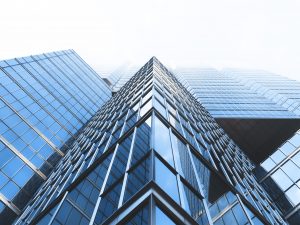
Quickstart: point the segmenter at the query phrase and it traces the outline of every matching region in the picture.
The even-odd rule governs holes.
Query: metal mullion
[[[95,205],[94,210],[91,217],[89,225],[93,225],[98,209],[100,205],[101,197],[105,189],[106,184],[113,164],[118,150],[119,145],[118,143],[115,149],[109,166],[106,172],[106,175],[101,188],[97,201]]]
[[[129,155],[127,160],[127,164],[125,169],[125,173],[123,181],[122,189],[121,189],[119,201],[118,206],[118,208],[120,208],[122,204],[125,192],[125,186],[127,185],[128,173],[129,168],[132,156],[133,149],[134,143],[135,145],[135,140],[137,131],[137,127],[135,127],[133,133],[133,137],[131,143],[130,149],[129,151]]]
[[[49,61],[64,74],[69,81],[75,85],[78,89],[78,90],[82,90],[82,91],[88,100],[89,99],[94,105],[98,102],[96,101],[94,101],[90,96],[86,95],[86,92],[93,95],[95,93],[90,92],[88,88],[87,89],[88,85],[86,87],[85,86],[83,91],[74,81],[71,76],[65,68],[67,68],[72,71],[75,75],[77,77],[78,77],[76,73],[67,65],[63,59],[59,58],[63,63],[65,66],[64,68],[61,63],[61,61],[60,63],[58,59],[57,61],[57,57],[51,57],[53,58],[49,58]]]
[[[248,214],[248,213],[241,199],[240,198],[239,194],[236,194],[238,200],[241,206],[243,211],[245,214],[248,220],[251,225],[255,225],[252,223],[252,221],[249,215]]]
[[[51,67],[45,62],[42,63],[46,65],[42,65],[37,59],[33,58],[36,63],[47,73],[60,85],[73,99],[80,104],[82,108],[83,108],[88,112],[90,111],[85,107],[83,103],[81,103],[80,99],[78,99],[65,87],[67,86],[64,80],[61,79],[59,80],[56,79],[53,73],[51,73],[46,69],[48,69]],[[66,76],[66,74],[61,71],[56,65],[54,65],[58,71],[59,71]],[[52,61],[51,62],[49,58],[45,59],[48,60],[50,64],[53,64]],[[57,72],[53,72],[55,73],[56,76],[57,74]]]
[[[32,94],[25,88],[14,78],[8,72],[3,70],[3,71],[18,87],[25,93],[37,104],[42,108],[40,109],[42,109],[56,122],[69,133],[69,131],[65,126],[61,124],[57,118],[53,116],[53,114],[49,112],[49,110],[44,107],[44,106],[40,104],[36,97]],[[11,68],[12,70],[21,77],[21,76],[12,66]],[[20,66],[26,71],[33,77],[35,77],[21,65]],[[8,105],[10,104],[4,99],[4,98],[0,98]],[[32,88],[37,94],[38,92],[39,91],[32,87]],[[15,111],[12,106],[9,106],[13,111]],[[28,107],[26,106],[25,106],[22,102],[22,106],[23,104],[26,109]],[[47,100],[48,105],[51,105]],[[39,118],[38,120],[41,122],[42,122]],[[38,94],[42,97],[44,97],[40,95],[41,94]],[[70,132],[71,136],[74,136],[71,134]],[[27,80],[26,83],[28,84]],[[33,79],[37,80],[34,78],[33,78]],[[60,112],[59,115],[61,115]],[[56,134],[55,135],[56,137]]]
[[[37,174],[44,180],[48,179],[47,178],[47,176],[29,160],[18,150],[11,144],[1,135],[0,136],[0,141],[8,148],[18,157],[28,166]]]
[[[91,72],[93,74],[96,76],[98,75],[84,60],[74,51],[73,50],[72,55],[73,55],[83,63]],[[105,85],[106,86],[109,88],[111,88],[104,82],[103,82]]]
[[[194,161],[191,151],[188,145],[188,151],[187,149],[191,163],[193,170],[194,173],[196,178],[197,184],[203,199],[205,199],[204,190],[202,188],[202,184],[198,175],[197,171]],[[213,224],[209,209],[206,203],[206,201],[202,201],[204,204],[205,202],[204,206],[209,224]],[[210,170],[209,168],[206,169]],[[204,166],[206,166],[205,163]]]
[[[21,213],[21,210],[16,206],[1,193],[0,194],[0,203],[1,201],[15,213],[18,215],[22,214]]]
[[[87,76],[85,77],[89,77],[90,75],[91,74],[87,74],[86,71],[82,70],[80,66],[72,59],[72,57],[68,56],[71,54],[64,54],[66,55],[60,55],[63,56],[67,57],[74,65],[77,65],[75,66]],[[93,79],[91,79],[91,83],[95,85],[95,87],[98,87],[101,91],[102,87],[96,82],[95,83]],[[91,88],[92,91],[93,89],[93,91],[98,97],[104,101],[104,99],[100,96],[102,95],[98,95],[97,90],[96,92],[94,88]],[[85,81],[85,79],[81,79],[84,83],[85,82],[87,86],[89,87],[91,85],[86,82]],[[58,56],[55,52],[54,54],[55,54],[60,58],[61,58],[59,54]],[[65,61],[64,58],[62,61],[66,62]],[[74,55],[76,54],[72,54],[70,55]],[[65,63],[66,65],[68,64],[66,63]],[[76,75],[78,74],[76,73],[75,73]],[[81,77],[79,76],[78,76],[79,78]],[[100,75],[98,78],[99,79]],[[75,72],[74,70],[73,72]],[[95,76],[94,78],[96,78]],[[102,82],[102,79],[101,80]]]
[[[68,193],[69,192],[66,192],[63,197],[60,201],[57,208],[53,214],[50,221],[49,220],[49,224],[52,224],[54,219],[55,219],[55,218],[63,203],[66,198],[66,197]],[[51,208],[52,210],[55,206]],[[50,210],[49,211],[50,213]]]
[[[30,75],[31,73],[31,75],[42,87],[46,89],[48,93],[49,93],[63,106],[80,122],[83,124],[84,124],[82,120],[78,118],[76,114],[75,114],[70,110],[68,110],[68,106],[67,108],[64,103],[54,94],[53,93],[45,84],[44,86],[44,83],[39,79],[28,69],[22,64],[20,64]],[[26,64],[30,66],[31,66],[33,70],[34,70],[40,75],[41,75],[33,66],[28,63]],[[63,126],[61,126],[65,128],[68,133],[70,133],[71,137],[72,136],[74,135],[67,129]],[[49,85],[51,85],[50,83]],[[67,100],[66,98],[65,100]]]

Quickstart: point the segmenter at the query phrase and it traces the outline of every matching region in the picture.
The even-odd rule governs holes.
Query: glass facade
[[[278,210],[272,203],[269,197],[256,179],[252,171],[255,166],[196,99],[154,56],[90,119],[66,151],[65,155],[15,223],[17,224],[170,224],[285,224]]]
[[[298,91],[300,86],[297,82],[289,80],[278,75],[269,76],[269,73],[263,71],[229,70],[229,69],[220,71],[210,68],[182,68],[175,71],[176,74],[183,84],[189,87],[190,91],[194,94],[199,101],[211,114],[215,118],[292,118],[299,118],[300,114],[299,112],[298,116],[291,110],[279,101],[278,102],[279,97],[275,98],[275,94],[268,90],[268,86],[275,92],[282,93],[290,87],[291,83],[295,86],[294,90],[298,87]],[[278,88],[284,80],[286,80],[284,87]],[[295,98],[291,94],[289,98]],[[290,91],[290,92],[295,94],[296,91]]]
[[[292,224],[297,224],[300,220],[300,212],[299,208],[300,204],[300,134],[298,130],[295,135],[288,140],[258,167],[256,169],[257,176],[259,180],[263,187],[267,190],[274,201],[285,215],[287,220]]]
[[[300,138],[298,129],[300,128],[299,120],[300,110],[300,83],[270,72],[258,70],[250,70],[228,69],[220,71],[208,68],[204,69],[194,68],[176,70],[177,76],[181,81],[197,98],[205,107],[225,130],[247,154],[251,159],[257,163],[256,174],[261,184],[266,190],[283,213],[286,220],[291,224],[298,224],[300,220],[300,165],[299,156]]]
[[[0,61],[0,223],[10,222],[19,215],[35,192],[47,178],[60,159],[66,154],[78,132],[94,114],[111,96],[111,92],[109,88],[95,72],[72,50],[68,50],[8,60]]]

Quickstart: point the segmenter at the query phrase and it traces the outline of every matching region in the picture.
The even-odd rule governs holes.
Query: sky
[[[163,63],[171,68],[182,67],[214,67],[218,69],[230,67],[239,68],[262,69],[284,75],[293,79],[300,80],[300,0],[166,0],[74,0],[3,0],[1,4],[0,23],[0,59],[6,59],[66,49],[73,49],[97,71],[109,71],[127,62],[132,62],[141,66],[154,55]]]

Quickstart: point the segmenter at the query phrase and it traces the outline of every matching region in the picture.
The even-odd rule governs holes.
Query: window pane
[[[150,179],[150,161],[149,157],[143,161],[135,168],[131,171],[129,172],[127,181],[125,193],[123,202],[125,202],[131,197],[147,183]]]
[[[188,213],[196,220],[198,224],[205,225],[203,224],[208,224],[208,221],[205,209],[201,199],[192,191],[184,184],[182,184],[183,186],[185,197],[185,208]]]
[[[179,203],[178,189],[177,185],[176,176],[162,163],[159,159],[155,158],[155,180],[158,185],[171,197],[178,203]]]
[[[136,213],[130,220],[125,223],[127,225],[150,225],[150,215],[149,211],[150,207],[148,202],[146,206],[145,206]]]
[[[158,225],[175,225],[175,223],[168,217],[157,207],[155,209],[155,224]]]
[[[155,143],[154,147],[157,152],[171,165],[174,166],[173,157],[171,147],[169,130],[156,116],[155,118],[154,124],[155,128],[155,138],[154,143]]]
[[[134,142],[131,162],[131,166],[132,166],[139,160],[150,150],[151,126],[151,117],[149,117],[144,123],[137,128],[135,137]]]

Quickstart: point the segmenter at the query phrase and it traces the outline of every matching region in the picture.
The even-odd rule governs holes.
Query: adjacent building
[[[70,145],[65,155],[16,222],[16,224],[175,224],[285,224],[278,209],[272,202],[268,195],[257,181],[253,173],[255,166],[246,155],[223,130],[204,107],[197,100],[154,56],[107,102],[95,114],[80,132]]]
[[[293,224],[298,224],[300,220],[300,155],[299,151],[300,143],[299,129],[300,85],[298,81],[291,80],[279,75],[265,71],[257,70],[248,70],[228,69],[221,71],[209,68],[188,68],[186,69],[177,69],[176,73],[182,82],[197,98],[225,130],[244,151],[257,165],[255,171],[259,181],[283,213],[286,220]]]
[[[6,221],[10,222],[20,214],[33,195],[45,180],[50,176],[51,172],[61,158],[66,155],[70,145],[77,136],[80,130],[95,113],[111,96],[111,90],[94,70],[90,67],[72,50],[68,50],[32,56],[0,61],[0,225]]]

